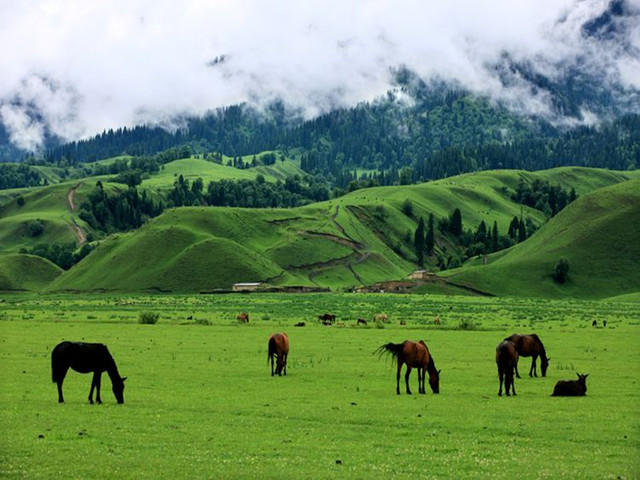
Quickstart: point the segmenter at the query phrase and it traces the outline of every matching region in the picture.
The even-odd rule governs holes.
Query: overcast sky
[[[538,59],[540,69],[553,76],[555,62],[582,54],[603,60],[609,74],[624,84],[640,88],[640,25],[630,29],[631,51],[592,45],[580,35],[580,25],[605,9],[609,0],[459,0],[455,1],[427,0],[284,0],[280,1],[242,0],[179,1],[171,0],[112,0],[101,2],[82,0],[0,0],[0,117],[17,145],[31,149],[40,143],[45,126],[67,141],[98,133],[107,128],[150,122],[162,124],[178,113],[203,113],[210,109],[244,101],[261,103],[278,97],[312,115],[338,105],[350,105],[372,99],[391,88],[389,69],[403,64],[426,79],[434,75],[457,80],[473,90],[505,100],[533,112],[548,109],[545,98],[529,98],[515,86],[505,91],[486,70],[506,50],[515,58]],[[627,6],[640,13],[640,0],[627,0]]]

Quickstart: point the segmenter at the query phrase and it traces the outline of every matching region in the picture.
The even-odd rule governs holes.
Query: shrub
[[[27,227],[28,227],[29,235],[32,237],[36,237],[42,234],[44,230],[44,223],[39,219],[35,219],[37,220],[29,221]]]
[[[457,328],[460,330],[475,330],[477,327],[475,323],[472,320],[468,319],[462,319],[459,324]]]
[[[140,312],[139,315],[138,323],[143,324],[155,324],[159,321],[160,314],[156,312]]]
[[[567,278],[569,270],[569,263],[567,258],[561,257],[557,262],[554,268],[553,277],[554,281],[561,284],[565,282]]]
[[[409,199],[405,199],[402,205],[402,212],[407,216],[411,218],[413,215],[413,204],[411,200]]]

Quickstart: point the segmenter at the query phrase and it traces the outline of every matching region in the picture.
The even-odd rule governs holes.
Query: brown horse
[[[403,364],[407,365],[405,376],[406,390],[407,394],[412,394],[409,385],[409,379],[412,368],[418,369],[419,391],[420,394],[426,394],[425,383],[426,372],[428,371],[430,376],[429,383],[433,393],[439,394],[439,378],[440,370],[436,370],[434,360],[425,343],[421,340],[417,342],[407,340],[399,344],[390,343],[383,345],[374,352],[379,354],[388,353],[392,355],[397,361],[397,385],[396,392],[400,396],[400,381],[401,371]]]
[[[498,395],[502,397],[502,392],[503,380],[505,385],[505,392],[508,397],[510,394],[510,389],[515,397],[516,393],[514,383],[514,370],[518,360],[518,355],[516,345],[512,342],[504,339],[496,348],[496,362],[498,369],[499,379],[500,383]]]
[[[279,377],[283,374],[286,375],[286,366],[289,350],[289,340],[287,334],[283,332],[284,333],[274,333],[269,337],[268,346],[268,362],[271,361],[271,376],[274,376],[274,355],[276,358],[276,367],[275,372]]]
[[[504,339],[513,342],[516,346],[517,351],[519,356],[526,357],[532,356],[532,362],[529,373],[529,376],[537,376],[536,361],[539,355],[541,359],[540,365],[542,377],[545,377],[549,363],[550,358],[547,357],[545,349],[539,337],[535,334],[526,335],[514,334]],[[521,378],[516,363],[515,370],[517,378]]]
[[[239,314],[236,316],[238,322],[243,323],[249,323],[249,314],[244,312]]]

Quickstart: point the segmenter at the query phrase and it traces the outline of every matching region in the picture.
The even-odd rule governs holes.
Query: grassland
[[[16,294],[2,297],[0,348],[4,374],[0,377],[0,429],[0,469],[2,477],[201,478],[409,478],[511,478],[516,473],[523,478],[634,478],[639,476],[640,389],[636,381],[640,371],[640,310],[638,304],[619,302],[544,301],[466,297],[364,295],[85,296],[32,296]],[[65,383],[66,403],[60,406],[50,376],[50,351],[64,339],[106,342],[127,381],[124,406],[116,406],[107,377],[103,379],[103,405],[87,405],[90,376],[70,372]],[[501,339],[514,331],[539,333],[552,359],[547,378],[516,380],[517,397],[499,397],[493,348]],[[442,373],[440,395],[395,395],[395,369],[391,362],[371,355],[382,342],[425,339]],[[287,377],[271,378],[266,363],[266,339],[270,332],[284,330],[290,335],[292,345]],[[575,371],[590,373],[586,398],[550,398],[555,380],[575,378]],[[383,328],[355,326],[356,317],[370,318],[376,312],[388,312],[392,321]],[[157,311],[162,315],[157,325],[139,325],[136,318],[141,311]],[[317,313],[335,312],[341,324],[326,328],[314,321]],[[240,310],[251,313],[250,325],[236,325],[235,316]],[[591,328],[591,321],[607,319],[607,328]],[[437,312],[444,321],[440,328],[429,322]],[[305,328],[292,327],[298,321],[308,322]]]

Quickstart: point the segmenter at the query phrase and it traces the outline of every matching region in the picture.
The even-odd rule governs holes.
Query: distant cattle
[[[373,318],[374,322],[382,322],[387,323],[389,320],[389,316],[385,313],[377,313],[379,314],[375,314]]]
[[[561,380],[556,383],[553,390],[552,396],[585,396],[587,391],[586,380],[588,374],[583,375],[577,374],[579,380]]]
[[[606,327],[607,325],[607,321],[605,320],[603,320],[603,327]]]
[[[402,326],[406,325],[406,321],[404,320],[402,320],[399,322],[401,326]]]
[[[441,325],[441,321],[439,316],[437,315],[436,315],[433,322],[434,322],[435,325]]]
[[[304,322],[299,322],[294,325],[296,327],[303,327],[307,324]]]
[[[336,315],[326,313],[323,314],[318,316],[318,320],[322,322],[324,324],[332,324],[336,319]]]
[[[237,321],[241,323],[249,323],[249,314],[247,313],[241,313],[237,315]]]
[[[593,320],[592,325],[592,327],[597,327],[597,320]]]
[[[367,321],[366,320],[362,318],[358,318],[357,323],[359,325],[367,325]]]

